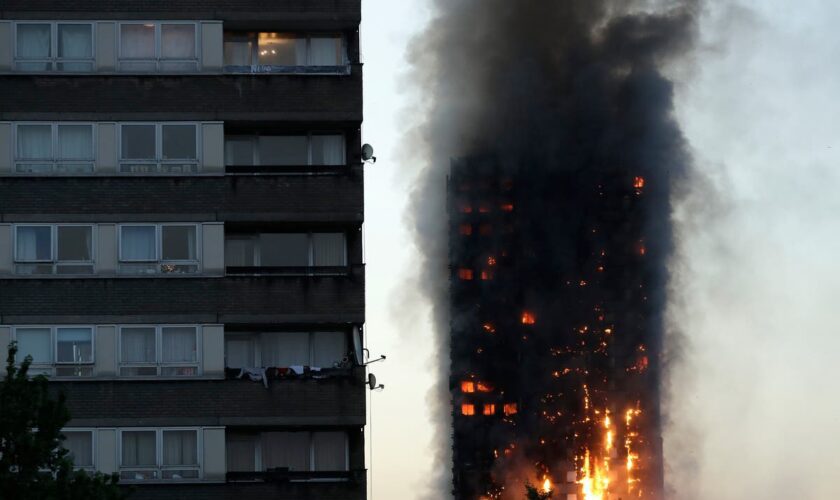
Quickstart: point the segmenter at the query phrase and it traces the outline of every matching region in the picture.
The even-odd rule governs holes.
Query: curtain
[[[50,125],[19,125],[17,128],[17,146],[18,158],[26,160],[31,159],[52,159],[52,138]]]
[[[271,166],[300,166],[309,164],[308,144],[308,140],[307,136],[259,136],[258,143],[259,164]]]
[[[284,332],[282,333],[263,333],[261,336],[261,346],[262,366],[267,367],[286,367],[298,365],[310,365],[309,342],[309,334],[305,332]]]
[[[254,437],[250,436],[240,436],[227,434],[226,439],[226,449],[227,471],[232,472],[252,472],[256,471],[256,441]]]
[[[230,336],[225,341],[225,366],[229,368],[238,368],[255,367],[254,352],[254,346],[255,342],[253,337],[247,336]]]
[[[224,41],[224,64],[227,66],[251,66],[251,57],[253,42],[249,41]]]
[[[135,327],[121,329],[121,362],[126,363],[152,363],[156,362],[155,335],[155,329],[147,327]]]
[[[191,24],[161,24],[161,57],[168,59],[191,59],[196,57],[195,34],[195,25]]]
[[[87,363],[93,362],[92,339],[92,330],[89,328],[58,328],[56,333],[57,337],[57,354],[56,358],[58,362]]]
[[[155,431],[124,431],[122,434],[122,466],[131,467],[154,467],[157,465],[156,460],[156,435]]]
[[[58,24],[58,57],[66,59],[89,59],[93,57],[92,52],[92,37],[91,26],[87,24]]]
[[[121,228],[121,260],[144,261],[152,261],[157,260],[156,251],[155,226],[126,226]]]
[[[312,366],[324,368],[330,368],[343,359],[347,354],[346,338],[344,332],[314,332],[312,335],[312,347],[313,357]]]
[[[51,241],[52,229],[48,226],[22,226],[17,228],[16,237],[17,254],[16,259],[19,261],[48,261],[52,260],[52,248]]]
[[[85,160],[93,158],[92,129],[91,125],[58,125],[58,158],[70,160]]]
[[[341,38],[336,37],[322,38],[317,38],[313,37],[310,41],[310,53],[309,64],[315,66],[337,66],[342,64],[341,49]]]
[[[310,471],[310,447],[309,432],[266,432],[261,435],[263,465],[264,469],[287,467],[293,471]]]
[[[255,242],[253,238],[249,237],[227,238],[225,244],[225,265],[233,267],[250,267],[256,265],[254,256],[255,252]]]
[[[91,432],[83,431],[63,431],[65,439],[61,445],[70,452],[69,456],[72,460],[74,465],[78,467],[88,467],[93,466],[93,457],[92,436]]]
[[[121,52],[121,58],[138,59],[155,59],[155,26],[151,24],[123,24],[120,26]]]
[[[344,157],[345,149],[343,135],[314,135],[312,138],[312,165],[343,165],[345,162]]]
[[[48,24],[24,24],[22,23],[17,25],[17,57],[23,59],[46,59],[50,57],[51,33],[51,26]]]
[[[196,330],[192,327],[170,327],[162,329],[162,349],[163,361],[169,363],[176,362],[192,362],[196,361]]]
[[[16,338],[18,345],[17,361],[22,361],[27,355],[31,355],[34,363],[52,363],[51,348],[51,333],[49,328],[26,328],[16,330]]]
[[[179,431],[163,431],[163,465],[197,465],[197,432],[192,430],[183,430]]]
[[[314,256],[314,266],[346,266],[344,233],[314,233],[312,236],[313,240]]]
[[[314,471],[343,471],[347,470],[347,457],[346,452],[347,441],[346,434],[342,432],[315,432],[313,435],[314,459]]]
[[[260,257],[260,265],[264,267],[306,267],[310,265],[309,246],[309,235],[305,233],[264,233],[259,235]]]

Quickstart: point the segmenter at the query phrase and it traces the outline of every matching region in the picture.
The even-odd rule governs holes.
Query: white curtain
[[[345,433],[341,432],[315,432],[313,435],[314,457],[314,471],[343,471],[347,470],[347,438]]]
[[[299,365],[304,366],[310,364],[309,334],[305,332],[285,332],[281,333],[263,333],[261,336],[261,346],[262,366],[269,367],[287,367]]]
[[[52,229],[48,226],[23,226],[17,228],[16,235],[16,247],[17,254],[16,259],[19,261],[48,261],[52,260],[52,248],[51,241]]]
[[[224,64],[227,66],[250,66],[253,43],[249,41],[224,41]]]
[[[317,38],[313,37],[310,41],[310,53],[309,64],[315,66],[336,66],[342,64],[341,49],[341,39],[336,37],[322,38]]]
[[[121,331],[121,361],[125,363],[152,363],[156,362],[155,350],[155,329],[146,327],[139,327],[135,328],[123,328]]]
[[[122,434],[122,466],[131,467],[152,467],[156,466],[156,435],[155,431],[124,431]]]
[[[314,332],[312,335],[312,344],[313,358],[312,365],[316,367],[326,368],[330,368],[343,359],[347,354],[346,335],[342,332]]]
[[[152,261],[157,260],[156,255],[156,249],[155,226],[126,226],[121,228],[121,260],[142,261]]]
[[[92,329],[88,328],[58,328],[56,333],[57,337],[57,362],[86,363],[93,362],[92,339]]]
[[[16,330],[16,338],[18,345],[18,349],[17,358],[18,362],[22,361],[27,355],[31,355],[34,363],[49,363],[52,361],[51,350],[51,331],[47,328],[26,328]]]
[[[61,445],[70,452],[69,455],[72,460],[74,465],[78,467],[88,467],[93,466],[93,457],[92,436],[91,432],[69,431],[63,431],[65,439]]]
[[[314,135],[312,138],[312,165],[341,165],[345,164],[344,155],[345,151],[344,138],[342,135]]]
[[[310,445],[309,432],[268,432],[262,434],[262,447],[263,469],[286,467],[293,471],[310,471]]]
[[[17,127],[17,148],[18,158],[26,160],[33,159],[52,159],[52,137],[50,125],[21,125]]]
[[[344,266],[346,262],[345,242],[344,233],[314,233],[312,236],[313,240],[314,254],[314,266]]]
[[[234,472],[252,472],[256,471],[256,441],[255,437],[249,436],[239,436],[228,433],[226,437],[226,451],[227,471]]]
[[[92,58],[92,38],[91,25],[85,24],[59,24],[57,28],[58,32],[58,57],[66,59],[87,59]]]
[[[91,125],[58,125],[58,158],[70,160],[84,160],[93,158],[92,129]]]
[[[177,431],[163,431],[163,465],[197,465],[197,432],[192,430],[181,430]]]
[[[247,336],[234,335],[229,337],[225,340],[225,366],[229,368],[243,368],[255,366],[254,353],[255,341],[253,337]]]
[[[196,359],[196,330],[192,327],[170,327],[162,329],[162,349],[163,361],[168,363],[187,362],[194,362]]]
[[[121,57],[132,59],[155,59],[155,29],[154,25],[137,24],[121,24]]]
[[[248,237],[242,237],[240,238],[230,238],[225,240],[225,266],[240,267],[242,266],[249,267],[256,265],[255,260],[255,242],[254,238]]]
[[[195,25],[191,24],[163,24],[161,27],[161,54],[162,58],[171,59],[190,59],[195,58],[196,51],[195,40]]]
[[[51,33],[51,26],[48,24],[28,24],[22,23],[17,25],[17,57],[24,59],[46,59],[50,57]]]

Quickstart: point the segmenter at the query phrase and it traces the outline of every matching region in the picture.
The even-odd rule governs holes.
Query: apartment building
[[[119,474],[123,484],[136,486],[132,499],[193,498],[366,499],[365,420],[363,214],[363,162],[361,157],[362,71],[359,55],[360,0],[143,0],[6,0],[0,9],[0,344],[17,341],[21,356],[33,355],[33,371],[48,375],[52,390],[65,392],[71,416],[64,441],[79,468]]]

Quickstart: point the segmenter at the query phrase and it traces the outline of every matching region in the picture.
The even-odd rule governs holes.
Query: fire
[[[552,488],[552,483],[550,479],[551,478],[546,477],[543,483],[542,488],[544,493],[548,493],[551,492]]]
[[[633,184],[634,188],[638,189],[642,189],[645,185],[645,181],[644,177],[638,176],[637,175],[634,179],[634,183]]]
[[[521,319],[521,323],[525,325],[532,325],[536,322],[534,314],[530,312],[526,311],[525,310],[522,314]]]
[[[511,203],[505,203],[500,206],[501,210],[505,212],[512,212],[514,209],[514,205]]]
[[[463,403],[461,406],[461,411],[462,415],[468,416],[472,416],[475,415],[475,407],[473,404]]]
[[[497,264],[497,260],[494,257],[490,256],[487,260],[487,264],[490,266],[494,266]]]
[[[464,393],[474,393],[475,391],[475,386],[474,382],[470,381],[462,381],[461,384],[461,391]]]
[[[458,275],[461,280],[473,280],[474,272],[470,269],[462,268],[458,270]]]
[[[489,383],[485,382],[478,382],[477,385],[477,390],[480,392],[489,393],[487,392],[492,392],[494,389],[493,385]]]
[[[491,334],[495,333],[497,331],[492,323],[484,323],[483,325],[483,329],[487,332]]]
[[[467,204],[463,204],[461,207],[461,212],[467,214],[472,213],[473,210],[471,205]]]
[[[472,235],[473,231],[472,225],[470,224],[461,224],[459,227],[459,231],[461,235],[463,235],[467,236]]]
[[[480,274],[480,276],[481,280],[486,281],[491,280],[493,279],[493,275],[491,271],[487,270],[482,270]]]
[[[483,414],[486,415],[495,415],[496,411],[496,405],[494,404],[485,404],[483,407]]]
[[[516,403],[506,403],[508,404],[504,404],[503,409],[505,415],[508,416],[513,415],[518,413],[518,407]]]

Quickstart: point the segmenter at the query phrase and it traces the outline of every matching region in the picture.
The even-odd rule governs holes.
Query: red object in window
[[[522,314],[521,319],[521,323],[525,325],[531,325],[535,324],[535,317],[533,313],[526,311],[525,310]]]
[[[469,416],[471,416],[475,415],[475,406],[472,404],[470,404],[465,403],[461,405],[461,411],[462,415]]]
[[[640,176],[636,176],[634,179],[634,188],[639,189],[640,189],[644,188],[645,184],[645,180],[644,178]]]
[[[496,405],[494,404],[485,404],[483,407],[483,414],[486,415],[494,415],[496,412]]]
[[[488,257],[487,262],[487,263],[489,266],[493,266],[497,264],[497,262],[495,258],[491,256],[492,257]]]
[[[458,275],[461,280],[473,280],[474,274],[472,270],[470,269],[462,268],[458,270]]]
[[[514,205],[511,203],[505,203],[500,205],[500,209],[504,212],[512,212],[514,209]]]
[[[464,393],[474,393],[475,391],[475,383],[471,381],[462,381],[461,384],[461,391]]]
[[[518,413],[518,408],[516,403],[507,403],[509,404],[504,404],[503,410],[505,415],[508,416],[513,415]]]
[[[460,234],[463,235],[468,235],[466,236],[472,235],[473,231],[472,225],[470,224],[461,224],[459,230]]]
[[[481,280],[492,280],[493,276],[491,272],[486,270],[482,270],[480,274]]]
[[[462,204],[461,207],[461,212],[467,214],[472,213],[473,210],[471,205],[467,204]]]
[[[480,234],[485,236],[492,235],[493,231],[493,228],[491,224],[481,224],[479,227],[479,232]]]

